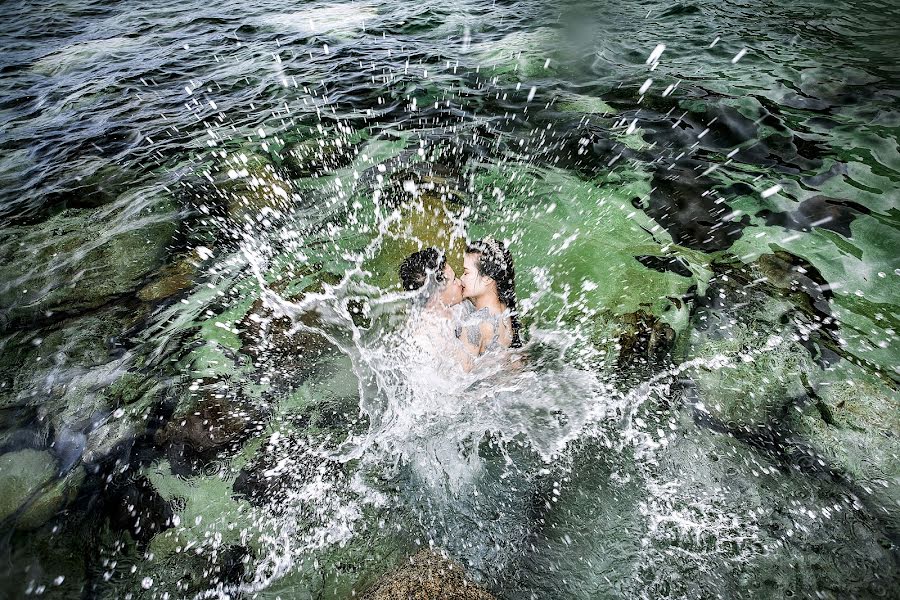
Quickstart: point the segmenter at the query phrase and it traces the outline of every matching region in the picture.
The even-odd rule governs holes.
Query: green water
[[[291,4],[274,0],[247,7],[168,3],[10,5],[4,26],[0,227],[0,510],[3,588],[12,596],[347,598],[364,594],[421,547],[432,547],[461,564],[468,576],[499,598],[806,598],[891,597],[897,588],[900,491],[897,328],[898,218],[896,7],[884,2],[566,3],[495,2]],[[529,367],[492,401],[403,397],[406,372],[387,343],[403,318],[382,300],[395,292],[398,262],[419,246],[440,245],[459,273],[463,239],[489,235],[509,241],[514,256]],[[329,330],[309,314],[273,320],[262,287],[290,301],[318,294],[349,309],[341,327]]]

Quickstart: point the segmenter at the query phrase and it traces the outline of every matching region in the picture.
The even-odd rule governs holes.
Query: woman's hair
[[[402,288],[406,291],[418,290],[424,286],[431,272],[438,283],[443,283],[445,278],[443,273],[446,262],[445,254],[433,247],[429,247],[411,254],[399,266],[399,276]]]
[[[509,309],[512,328],[512,347],[521,347],[520,331],[521,327],[516,308],[515,275],[511,252],[504,244],[488,237],[466,244],[466,254],[479,254],[478,268],[481,275],[486,275],[496,282],[499,300]]]

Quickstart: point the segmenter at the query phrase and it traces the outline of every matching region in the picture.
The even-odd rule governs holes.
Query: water
[[[897,593],[899,487],[896,328],[898,128],[893,4],[880,2],[697,3],[384,3],[269,3],[221,8],[189,3],[11,4],[5,6],[0,174],[2,197],[0,505],[3,587],[14,596],[345,598],[365,594],[422,547],[447,555],[497,598],[891,597]],[[463,240],[490,234],[511,242],[528,341],[517,368],[494,364],[467,375],[432,361],[404,335],[410,300],[395,287],[398,262],[421,245],[439,245],[460,273]]]

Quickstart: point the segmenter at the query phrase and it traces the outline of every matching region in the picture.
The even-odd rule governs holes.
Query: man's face
[[[462,285],[462,296],[465,298],[475,298],[481,296],[486,290],[485,277],[479,273],[478,262],[480,258],[480,254],[468,253],[464,257],[464,272],[461,279]]]
[[[446,306],[451,306],[457,304],[462,301],[463,297],[462,292],[462,285],[460,281],[456,276],[454,271],[450,265],[446,264],[443,271],[444,281],[443,285],[439,293],[441,303]]]

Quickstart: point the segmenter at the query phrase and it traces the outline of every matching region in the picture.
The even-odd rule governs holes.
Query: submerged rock
[[[271,374],[275,376],[289,374],[288,378],[293,381],[304,378],[314,371],[320,358],[335,348],[322,334],[302,329],[293,330],[296,324],[286,317],[276,317],[261,299],[257,299],[237,324],[238,335],[241,342],[240,352],[251,357],[260,365],[265,364]],[[303,292],[287,296],[288,301],[296,302],[302,299],[307,292],[321,292],[324,284],[337,284],[341,279],[333,274],[313,267],[310,272],[295,273],[293,278],[299,281],[308,276],[314,278],[311,284],[307,285]],[[319,322],[316,313],[308,312],[299,317],[297,324],[314,328]],[[280,286],[274,286],[275,291],[281,291]]]
[[[119,195],[136,186],[141,175],[116,164],[111,164],[100,157],[78,166],[78,173],[68,184],[68,189],[61,194],[61,201],[65,208],[94,208],[108,204],[116,200]]]
[[[37,497],[41,489],[53,479],[57,471],[57,463],[51,452],[29,449],[0,455],[0,522],[11,517]],[[36,511],[30,515],[29,525],[39,524],[39,517],[48,516],[47,511],[37,507]]]
[[[197,199],[203,202],[198,206],[203,213],[224,217],[247,230],[268,219],[272,220],[280,218],[289,212],[296,199],[294,187],[288,177],[274,164],[269,156],[248,150],[231,154],[223,163],[217,166],[218,172],[212,179],[212,186],[202,179],[196,182],[197,187],[194,191]]]
[[[100,307],[117,297],[133,292],[147,275],[159,265],[176,230],[174,206],[163,203],[151,215],[129,221],[127,227],[116,223],[112,217],[99,214],[91,210],[66,210],[37,225],[9,227],[0,231],[0,252],[8,258],[0,268],[0,299],[9,326],[15,326],[34,318],[45,318],[55,313],[73,314]]]
[[[879,529],[879,508],[866,510],[839,482],[827,477],[802,476],[793,464],[791,469],[768,453],[760,453],[731,436],[688,424],[683,417],[668,442],[657,454],[653,471],[661,485],[648,484],[642,511],[647,519],[642,565],[638,569],[640,597],[724,597],[786,598],[821,595],[830,598],[880,596],[878,588],[895,589],[898,581],[893,544]]]
[[[340,136],[325,136],[321,139],[311,139],[285,146],[280,155],[282,166],[292,178],[302,178],[314,176],[322,176],[330,172],[348,165],[353,161],[357,153],[357,149],[348,143]]]
[[[424,549],[409,558],[407,563],[400,566],[395,570],[387,574],[370,590],[363,595],[363,600],[395,600],[404,599],[427,600],[491,600],[496,597],[470,580],[459,564],[433,551]]]
[[[798,328],[809,332],[817,315],[812,308],[814,301],[801,288],[791,289],[788,256],[773,256],[752,265],[735,264],[713,264],[715,273],[704,295],[697,298],[697,308],[692,317],[692,328],[684,359],[698,361],[695,379],[704,408],[715,418],[734,427],[755,428],[781,418],[787,405],[806,394],[802,377],[814,368],[814,360],[798,332]],[[801,308],[811,309],[811,315]]]
[[[156,443],[165,447],[174,471],[189,475],[197,467],[215,458],[219,452],[235,450],[248,439],[266,417],[267,413],[260,405],[242,396],[239,389],[234,389],[228,381],[208,384],[200,394],[199,400],[182,409],[179,414],[174,415],[167,425],[156,434]]]
[[[796,411],[789,411],[786,425],[797,435],[812,444],[821,460],[852,482],[865,503],[873,507],[873,513],[883,520],[895,542],[900,540],[900,414],[897,410],[898,391],[889,384],[868,373],[861,368],[844,360],[827,370],[813,374],[808,389],[809,400]]]
[[[666,230],[677,244],[693,249],[709,252],[728,249],[751,221],[747,215],[731,220],[723,220],[732,210],[722,202],[718,193],[709,193],[714,182],[696,174],[695,165],[680,165],[675,168],[654,173],[652,192],[649,197],[649,203],[644,212]],[[726,195],[730,190],[722,190],[722,195]]]
[[[149,395],[154,382],[146,376],[130,371],[132,355],[123,350],[121,338],[128,313],[124,310],[112,309],[77,318],[67,319],[44,329],[30,332],[17,331],[0,340],[0,408],[4,409],[9,423],[28,424],[30,440],[7,438],[8,447],[15,450],[25,446],[41,448],[51,446],[63,472],[81,460],[86,449],[93,458],[99,458],[128,432],[123,430],[114,435],[105,424],[112,422],[120,424],[127,420],[138,431],[147,424],[139,413],[132,419],[114,414],[117,408],[134,405],[135,411],[142,408],[141,399],[153,400]]]
[[[693,380],[699,393],[695,406],[716,430],[726,432],[808,475],[838,481],[879,519],[892,539],[900,539],[900,461],[900,422],[896,417],[897,384],[879,372],[867,370],[839,344],[842,326],[831,316],[831,290],[822,276],[812,265],[788,253],[781,251],[761,256],[753,265],[716,265],[717,274],[700,300],[686,359],[698,361]]]
[[[788,212],[773,212],[767,209],[759,212],[757,216],[765,218],[765,225],[777,225],[787,229],[803,231],[811,231],[813,227],[819,227],[833,231],[847,238],[852,237],[850,225],[858,216],[870,214],[871,210],[853,201],[818,195],[800,202],[794,211]]]
[[[70,471],[63,477],[45,488],[25,509],[17,519],[16,524],[17,529],[35,529],[47,522],[60,512],[64,507],[74,501],[86,476],[85,469],[80,466]]]
[[[144,302],[157,302],[175,295],[190,287],[193,283],[199,262],[202,262],[199,256],[191,255],[161,269],[156,279],[146,285],[138,291],[137,297]]]
[[[302,330],[291,332],[294,324],[288,317],[274,317],[271,311],[266,307],[260,298],[252,306],[250,310],[238,324],[242,343],[241,352],[258,360],[268,358],[276,361],[283,360],[289,361],[300,359],[307,365],[301,373],[309,368],[331,345],[324,337],[316,333]],[[315,313],[306,313],[299,319],[300,325],[315,326],[317,319]],[[289,299],[294,302],[303,296],[295,296]]]
[[[174,526],[173,522],[174,512],[170,504],[159,493],[148,478],[142,475],[119,485],[111,488],[105,500],[105,511],[111,527],[117,530],[129,532],[133,539],[141,544],[146,544],[157,534]]]
[[[675,343],[676,333],[672,327],[654,315],[643,311],[620,316],[621,332],[617,341],[621,347],[618,357],[619,366],[626,366],[636,361],[647,362],[657,362],[665,359],[670,353]]]
[[[250,463],[240,471],[232,485],[233,497],[246,499],[249,503],[258,506],[267,506],[276,511],[281,503],[290,502],[292,498],[303,485],[316,480],[335,482],[346,478],[345,466],[340,461],[318,454],[304,438],[286,438],[280,443],[270,441],[265,453],[258,453]]]

